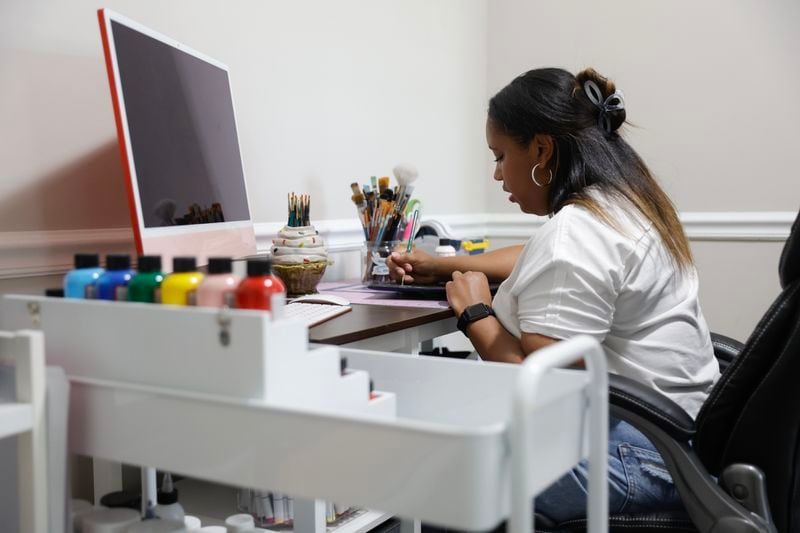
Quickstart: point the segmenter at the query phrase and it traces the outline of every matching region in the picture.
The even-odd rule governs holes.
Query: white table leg
[[[400,519],[400,533],[421,533],[421,523],[419,520],[405,519]]]
[[[147,510],[157,504],[157,494],[156,469],[151,467],[141,467],[141,481],[142,493],[141,512],[143,517],[146,516]]]
[[[410,328],[405,331],[405,345],[401,351],[415,355],[419,355],[420,349],[420,336],[418,328]]]
[[[325,533],[326,529],[326,522],[325,511],[326,505],[324,500],[312,500],[297,498],[294,501],[294,533]]]

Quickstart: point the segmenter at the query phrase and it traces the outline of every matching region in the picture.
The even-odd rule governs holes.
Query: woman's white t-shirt
[[[633,208],[624,211],[617,203],[595,190],[591,195],[616,224],[615,229],[582,206],[568,204],[544,224],[526,244],[509,278],[500,286],[492,304],[501,324],[518,339],[524,331],[564,340],[579,334],[590,335],[602,343],[610,371],[651,386],[683,407],[694,418],[720,373],[713,351],[709,331],[699,305],[697,273],[693,268],[683,274],[677,270],[656,229]]]

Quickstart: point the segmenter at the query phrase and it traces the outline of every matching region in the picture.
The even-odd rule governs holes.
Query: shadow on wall
[[[80,157],[0,198],[0,227],[5,231],[29,231],[114,228],[130,227],[130,218],[118,145],[115,138],[103,144],[94,150]]]

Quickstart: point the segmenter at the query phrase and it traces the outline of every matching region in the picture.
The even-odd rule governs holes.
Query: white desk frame
[[[456,320],[453,316],[424,324],[342,345],[346,348],[387,352],[397,352],[417,355],[422,351],[432,349],[432,340],[457,331]]]

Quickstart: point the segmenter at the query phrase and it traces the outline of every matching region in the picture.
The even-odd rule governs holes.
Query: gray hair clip
[[[617,90],[603,101],[601,91],[597,84],[592,80],[587,80],[584,84],[584,90],[590,101],[600,109],[598,124],[608,133],[612,133],[611,121],[607,114],[611,111],[623,110],[625,107],[624,95],[621,90]]]

